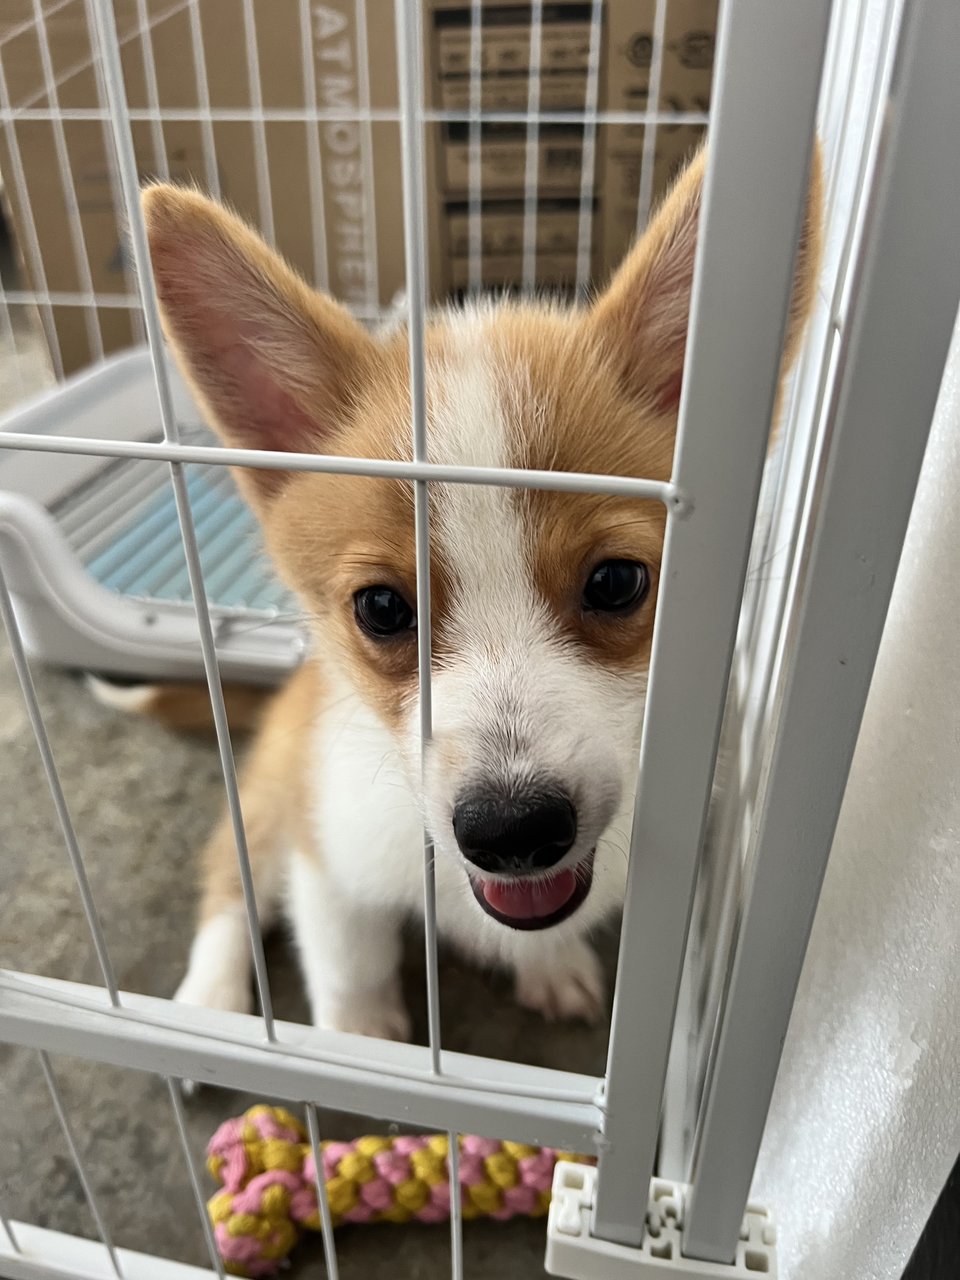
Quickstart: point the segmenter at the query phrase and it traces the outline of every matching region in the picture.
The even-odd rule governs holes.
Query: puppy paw
[[[203,972],[188,971],[173,997],[175,1002],[184,1004],[234,1012],[249,1013],[253,1011],[253,995],[246,973],[238,974],[234,972],[215,972],[208,970]]]
[[[236,1012],[249,1013],[253,1011],[253,996],[248,982],[232,973],[193,972],[189,970],[173,997],[174,1002],[188,1005]],[[179,1085],[182,1096],[189,1101],[195,1097],[202,1086],[191,1079],[180,1079]]]
[[[409,1041],[411,1034],[411,1022],[397,985],[381,989],[359,991],[324,1000],[314,1007],[314,1024],[319,1027],[388,1040]]]
[[[520,1005],[538,1012],[548,1021],[578,1019],[591,1023],[598,1022],[605,1012],[605,984],[600,963],[594,951],[584,940],[576,939],[555,954],[544,955],[538,964],[527,960],[516,967],[516,998]]]

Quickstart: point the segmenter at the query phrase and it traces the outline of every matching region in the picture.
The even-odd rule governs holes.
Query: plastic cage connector
[[[683,1256],[683,1232],[685,1201],[689,1188],[683,1184],[656,1178],[651,1181],[644,1239],[637,1249],[613,1243],[591,1236],[591,1221],[597,1178],[596,1167],[565,1162],[556,1165],[548,1224],[545,1268],[549,1274],[572,1280],[683,1280],[696,1277],[702,1280],[756,1280],[760,1275],[777,1280],[776,1229],[765,1208],[748,1204],[734,1262],[728,1265],[695,1260]]]

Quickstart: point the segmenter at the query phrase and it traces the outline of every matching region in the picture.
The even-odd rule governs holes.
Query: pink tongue
[[[572,871],[565,870],[552,877],[533,880],[501,881],[482,881],[481,891],[486,902],[501,915],[517,919],[543,918],[559,910],[570,900],[576,889],[576,877]]]

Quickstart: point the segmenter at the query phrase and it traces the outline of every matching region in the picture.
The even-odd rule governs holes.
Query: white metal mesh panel
[[[573,129],[578,165],[569,205],[576,231],[567,242],[566,294],[582,298],[598,278],[598,157],[604,130],[641,128],[633,226],[642,230],[659,190],[658,135],[706,125],[707,113],[662,102],[671,0],[651,1],[646,102],[631,110],[603,105],[602,49],[611,0],[580,5],[580,106],[556,107],[549,66],[558,7],[534,0],[525,15],[530,44],[518,90],[486,78],[497,14],[479,0],[463,6],[461,38],[442,47],[464,61],[446,99],[425,88],[425,54],[442,40],[415,0],[359,0],[341,13],[299,2],[268,35],[262,5],[242,0],[230,31],[242,76],[227,92],[210,57],[211,10],[202,0],[165,4],[155,0],[31,0],[0,25],[0,115],[3,173],[17,216],[20,261],[4,267],[0,341],[19,401],[46,378],[70,372],[79,341],[91,362],[145,335],[155,384],[155,420],[140,436],[75,433],[67,420],[46,435],[12,416],[2,443],[33,458],[112,459],[167,474],[192,602],[193,651],[208,684],[247,917],[261,1015],[211,1014],[120,991],[31,673],[7,576],[20,571],[0,555],[0,608],[103,979],[103,990],[11,972],[0,975],[0,1032],[41,1052],[41,1069],[113,1272],[136,1271],[115,1246],[46,1055],[54,1051],[159,1073],[166,1082],[213,1268],[221,1275],[176,1078],[212,1081],[304,1102],[314,1151],[319,1138],[317,1105],[393,1117],[451,1134],[451,1178],[457,1181],[455,1134],[479,1131],[601,1155],[596,1228],[602,1237],[637,1244],[645,1227],[638,1188],[654,1170],[656,1143],[668,1177],[686,1176],[722,1000],[768,740],[776,728],[778,668],[800,563],[823,416],[850,299],[848,283],[875,158],[900,13],[896,0],[837,6],[820,100],[830,236],[819,316],[787,399],[780,460],[769,483],[769,519],[756,534],[744,613],[739,605],[769,427],[829,4],[778,15],[728,0],[715,146],[724,163],[710,172],[675,474],[669,482],[588,474],[453,467],[428,461],[424,339],[426,307],[440,295],[431,202],[438,158],[428,142],[448,125],[466,127],[465,278],[445,292],[537,286],[545,263],[543,141],[550,126]],[[213,194],[242,200],[223,183],[224,159],[235,148],[247,154],[245,201],[267,241],[283,248],[296,239],[281,179],[296,169],[306,218],[302,267],[318,285],[341,293],[362,320],[382,320],[400,283],[409,320],[412,462],[232,450],[231,465],[400,478],[412,484],[415,500],[421,752],[432,735],[429,529],[431,481],[616,494],[663,503],[669,515],[668,557],[678,573],[663,597],[649,698],[633,859],[609,1058],[604,1078],[456,1054],[443,1046],[432,840],[423,834],[428,1045],[396,1046],[298,1027],[275,1017],[221,678],[224,608],[210,589],[205,537],[185,468],[192,462],[222,472],[224,450],[193,441],[164,349],[137,186],[145,174],[197,180]],[[496,278],[495,218],[483,177],[495,126],[519,126],[523,187],[514,215],[515,281]],[[28,168],[40,143],[50,146],[70,236],[56,247],[73,287],[51,287],[51,248]],[[100,289],[80,156],[95,137],[103,148],[96,196],[117,236],[116,289]],[[63,1251],[64,1245],[0,1216],[0,1254],[18,1276],[92,1274],[58,1256],[50,1271],[30,1271],[29,1250]],[[675,1028],[673,1009],[725,694],[727,774],[720,774]],[[784,176],[763,193],[770,238],[755,246],[738,226],[744,192],[779,155]],[[795,45],[808,51],[776,85],[760,80],[769,111],[759,114],[742,77],[759,53],[780,56]],[[390,273],[385,226],[400,226],[391,199],[402,203],[403,267]],[[67,10],[83,19],[79,50],[57,44],[55,23]],[[732,275],[747,281],[740,325],[723,326]],[[272,79],[282,50],[300,80],[291,106]],[[454,1197],[450,1273],[462,1277],[464,1237]],[[719,448],[703,432],[709,416],[728,429]],[[24,54],[36,57],[40,82],[23,84]],[[735,391],[718,381],[717,362],[742,377]],[[660,1089],[673,1039],[662,1134]],[[327,1232],[327,1274],[338,1273],[332,1233]],[[84,511],[82,488],[57,513]],[[182,38],[175,79],[171,86],[171,41]],[[519,94],[515,104],[486,100],[493,91]],[[247,599],[233,614],[263,621]],[[726,677],[739,618],[730,692]]]
[[[668,1087],[663,1154],[667,1176],[689,1178],[696,1121],[726,977],[726,967],[720,960],[733,944],[743,889],[743,863],[750,858],[762,777],[775,725],[777,677],[787,637],[784,617],[795,594],[814,475],[829,422],[825,413],[847,317],[850,265],[864,215],[862,197],[876,159],[879,120],[893,60],[900,4],[864,2],[839,8],[832,26],[818,113],[818,131],[824,142],[825,190],[828,228],[821,284],[807,343],[786,393],[780,429],[765,478],[725,716],[721,767],[714,793],[705,858],[701,866],[681,998],[685,1016],[678,1019]]]

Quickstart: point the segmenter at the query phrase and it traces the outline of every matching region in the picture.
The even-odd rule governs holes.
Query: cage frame
[[[0,433],[2,448],[149,458],[169,466],[191,579],[229,809],[232,817],[261,1007],[261,1017],[190,1009],[118,989],[2,571],[0,607],[100,962],[103,987],[0,971],[0,1041],[38,1050],[55,1107],[58,1093],[47,1054],[62,1053],[159,1073],[168,1080],[175,1121],[184,1134],[177,1079],[208,1080],[349,1111],[412,1115],[429,1127],[549,1142],[600,1156],[591,1232],[598,1240],[636,1248],[643,1238],[645,1190],[653,1170],[689,918],[737,635],[776,386],[831,4],[774,7],[759,0],[726,0],[721,17],[719,71],[674,472],[668,483],[583,475],[443,467],[427,461],[423,340],[425,282],[420,141],[427,113],[421,96],[422,38],[415,0],[397,0],[407,264],[411,310],[412,464],[198,448],[179,441],[142,218],[115,19],[108,0],[92,1],[165,438],[162,445]],[[639,771],[641,776],[607,1069],[603,1079],[456,1055],[443,1048],[438,1003],[431,843],[425,831],[425,902],[430,1042],[427,1047],[391,1044],[276,1022],[272,1010],[212,624],[183,469],[187,461],[397,476],[415,486],[419,616],[429,619],[429,484],[432,480],[626,493],[665,504],[668,530]],[[784,619],[789,642],[776,688],[776,715],[748,877],[702,1109],[685,1226],[686,1256],[715,1263],[718,1278],[732,1261],[782,1044],[883,625],[960,293],[960,267],[945,216],[960,194],[960,144],[950,123],[960,115],[960,89],[948,56],[960,38],[960,13],[935,0],[891,6],[892,69],[879,100],[875,160],[843,298],[832,298],[829,319],[839,336],[835,381],[825,394],[826,444],[813,475],[801,578]],[[222,1273],[207,1232],[213,1273],[115,1250],[103,1227],[100,1246],[77,1244],[72,1260],[64,1237],[0,1217],[0,1258],[15,1280],[121,1275],[130,1280],[177,1280]],[[767,111],[759,114],[743,73],[761,50],[781,72]],[[783,180],[762,193],[767,233],[759,238],[743,225],[744,191],[754,200],[771,163],[783,165]],[[425,625],[418,634],[422,753],[430,738],[430,634]],[[882,318],[894,307],[910,309],[913,345],[897,362]],[[870,468],[870,501],[862,501],[862,468],[879,429],[888,448]],[[462,1277],[462,1226],[454,1213],[450,1273]],[[809,751],[813,722],[831,725],[827,749]],[[919,226],[909,193],[929,193]],[[82,1154],[71,1145],[85,1184]],[[820,801],[803,807],[812,787]]]

